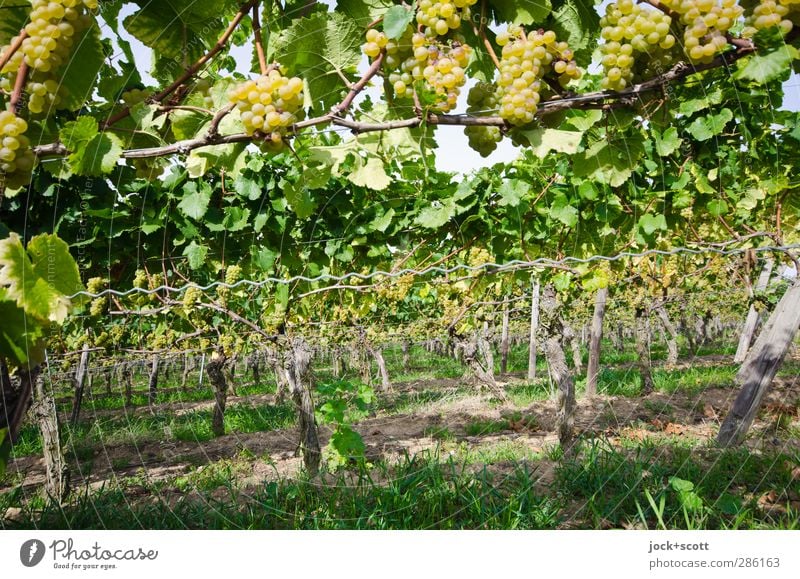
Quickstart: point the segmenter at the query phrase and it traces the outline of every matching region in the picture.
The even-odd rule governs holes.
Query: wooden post
[[[742,363],[745,359],[754,335],[758,322],[759,314],[754,304],[751,304],[740,336],[736,353],[734,359],[734,363]],[[772,259],[767,259],[765,262],[756,284],[755,291],[758,292],[764,291],[768,285],[774,263]]]
[[[651,371],[651,363],[649,345],[649,340],[648,319],[647,312],[644,306],[636,306],[635,313],[635,341],[637,357],[637,364],[642,381],[641,394],[644,395],[651,393],[654,388]]]
[[[74,399],[70,419],[70,423],[74,428],[77,423],[80,414],[88,368],[89,354],[89,346],[85,343],[82,348],[81,354],[76,372],[73,379],[74,389]]]
[[[764,396],[768,390],[800,327],[800,277],[798,277],[779,301],[736,376],[736,382],[741,385],[741,389],[729,413],[721,426],[717,441],[720,446],[727,447],[738,445],[743,441],[759,409]]]
[[[534,380],[536,377],[536,365],[537,335],[539,314],[540,284],[537,278],[532,285],[531,308],[531,315],[529,339],[529,355],[527,377],[528,380]]]
[[[149,376],[148,389],[148,403],[151,405],[156,402],[158,381],[159,359],[158,354],[154,354],[152,359],[151,368]]]
[[[214,388],[215,402],[212,418],[212,432],[217,436],[222,436],[224,433],[224,415],[228,391],[227,382],[223,368],[226,361],[226,357],[222,351],[214,351],[208,364],[207,369],[209,380]]]
[[[508,300],[506,300],[503,305],[502,327],[501,334],[501,343],[500,345],[501,353],[500,374],[506,374],[507,372],[509,351],[509,327],[510,317]]]
[[[593,396],[597,394],[597,387],[603,326],[606,304],[608,293],[608,287],[597,289],[595,297],[595,303],[593,317],[591,322],[588,366],[587,369],[586,392],[586,396]]]
[[[38,425],[42,436],[42,445],[46,476],[45,491],[52,500],[59,504],[63,503],[69,493],[69,470],[65,460],[61,444],[59,424],[54,397],[44,390],[43,380],[38,367],[20,372],[20,380],[27,383],[30,389],[31,383],[35,392],[34,402],[32,406],[32,414]]]
[[[315,418],[315,413],[311,389],[311,382],[312,376],[310,371],[311,355],[311,350],[302,338],[295,338],[287,350],[284,369],[287,382],[291,390],[293,401],[298,411],[300,431],[300,442],[298,448],[302,453],[306,470],[312,477],[318,473],[321,457],[321,451]]]

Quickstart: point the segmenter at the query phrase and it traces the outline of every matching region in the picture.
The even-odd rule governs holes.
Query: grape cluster
[[[108,296],[104,295],[96,298],[91,302],[90,309],[90,315],[96,317],[103,315],[108,301]],[[105,289],[105,280],[100,277],[92,277],[87,282],[87,291],[92,294],[98,294]]]
[[[5,186],[12,188],[18,188],[29,182],[31,172],[36,161],[28,139],[24,134],[27,129],[27,122],[10,111],[1,111],[0,116],[0,187]]]
[[[16,70],[23,60],[31,68],[45,73],[58,68],[67,61],[72,46],[77,35],[91,24],[91,17],[85,10],[97,9],[97,0],[31,0],[30,22],[25,27],[27,36],[23,41],[17,58],[12,57],[13,65],[10,61],[12,70]]]
[[[203,106],[210,110],[214,110],[214,100],[210,93],[211,85],[210,79],[206,78],[200,78],[195,84],[195,89],[203,98]]]
[[[480,82],[471,88],[468,97],[468,106],[467,113],[473,116],[482,116],[496,113],[498,102],[496,94],[496,86],[490,83]],[[499,127],[493,126],[467,126],[464,130],[469,142],[469,146],[485,158],[495,150],[503,135]]]
[[[684,27],[684,51],[691,61],[702,63],[710,62],[714,56],[726,48],[728,44],[726,36],[731,27],[738,21],[743,12],[743,8],[734,0],[662,0],[662,3],[680,15],[680,20]]]
[[[366,42],[362,48],[363,52],[370,58],[376,58],[387,45],[389,41],[385,34],[373,28],[367,29],[366,38]]]
[[[225,274],[225,283],[229,285],[233,285],[241,279],[242,274],[242,270],[241,266],[235,264],[227,267]]]
[[[752,14],[746,19],[742,35],[749,37],[753,36],[757,31],[777,26],[781,29],[782,34],[788,34],[793,28],[800,14],[800,0],[760,0],[757,5],[753,8]]]
[[[378,296],[388,301],[395,302],[402,302],[406,297],[413,286],[414,280],[414,276],[409,274],[393,278],[387,278],[385,282],[381,284],[375,289]]]
[[[185,291],[183,297],[183,305],[186,309],[190,308],[201,299],[201,292],[199,288],[195,286],[189,286]]]
[[[516,125],[523,125],[532,122],[541,98],[542,78],[550,72],[556,73],[558,83],[565,87],[571,80],[579,78],[581,74],[575,62],[573,53],[566,42],[558,42],[554,31],[533,31],[527,34],[519,27],[511,27],[508,31],[497,35],[497,42],[502,48],[497,95],[499,99],[499,115],[510,123]]]
[[[676,43],[676,38],[671,32],[672,20],[668,15],[648,5],[637,4],[632,0],[620,0],[607,6],[605,16],[600,20],[601,36],[605,41],[601,46],[604,75],[601,88],[608,90],[623,90],[632,83],[634,76],[635,53],[645,53],[649,59],[659,53],[670,50]]]
[[[452,30],[460,28],[462,21],[471,19],[471,8],[478,0],[420,0],[416,17],[417,23],[421,26],[428,37],[445,36]]]
[[[283,143],[284,130],[298,121],[303,111],[303,80],[297,77],[288,78],[276,69],[254,80],[249,80],[235,87],[229,95],[230,101],[236,105],[247,134],[252,135],[258,131],[267,137],[265,142],[279,148]]]

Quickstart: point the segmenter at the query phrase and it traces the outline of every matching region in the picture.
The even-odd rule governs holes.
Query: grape
[[[97,0],[31,0],[30,22],[24,27],[28,36],[22,42],[20,52],[23,58],[15,62],[17,69],[23,60],[34,70],[44,73],[54,71],[67,62],[74,42],[92,23],[92,18],[88,11],[97,9]]]
[[[201,292],[198,288],[194,286],[190,286],[185,290],[183,298],[183,305],[187,308],[191,308],[194,304],[200,300],[201,296]]]
[[[210,93],[211,81],[207,78],[200,78],[195,84],[195,89],[203,98],[203,105],[210,110],[214,108],[214,100]]]
[[[231,265],[226,269],[225,278],[225,284],[231,285],[235,283],[241,279],[242,270],[241,266],[237,265]]]
[[[707,63],[728,46],[726,35],[730,29],[739,19],[743,12],[743,8],[737,4],[735,0],[662,0],[662,3],[680,15],[680,21],[684,26],[684,52],[692,62]]]
[[[1,111],[0,116],[0,187],[18,188],[27,184],[30,180],[31,173],[35,163],[35,158],[28,139],[24,134],[28,126],[26,121],[10,111]]]
[[[104,279],[100,277],[92,277],[87,282],[87,291],[92,294],[97,294],[101,292],[104,288],[106,284]]]
[[[297,77],[286,78],[279,70],[274,70],[254,80],[249,80],[233,88],[229,95],[230,101],[236,105],[246,132],[250,135],[257,133],[264,135],[264,144],[275,149],[282,148],[286,129],[296,123],[303,114],[303,80]]]
[[[533,31],[526,35],[520,27],[512,27],[505,33],[498,35],[498,42],[502,47],[497,93],[500,116],[513,125],[522,125],[532,122],[541,99],[542,80],[550,71],[555,74],[560,85],[564,86],[581,74],[573,58],[573,53],[566,42],[558,42],[554,31]]]
[[[600,46],[604,76],[601,82],[602,89],[620,91],[631,85],[634,78],[635,53],[643,53],[647,55],[646,62],[662,52],[670,50],[676,44],[676,38],[671,32],[672,20],[668,15],[648,5],[637,4],[630,0],[620,0],[607,6],[605,16],[600,20],[601,36],[605,42]]]
[[[468,106],[467,113],[474,116],[482,116],[496,113],[498,102],[496,95],[496,86],[490,83],[481,82],[473,86],[468,95]],[[482,157],[486,157],[492,153],[502,139],[502,133],[500,127],[492,126],[466,126],[464,131],[469,141],[469,146],[478,152]]]
[[[745,36],[752,36],[756,31],[778,26],[784,36],[788,34],[793,28],[798,17],[800,17],[800,1],[796,0],[760,0],[754,8],[752,13],[745,21],[745,27],[742,33]]]
[[[471,6],[475,5],[478,0],[421,0],[418,5],[416,20],[427,37],[432,38],[436,36],[445,36],[452,30],[460,29],[462,21],[471,19]]]

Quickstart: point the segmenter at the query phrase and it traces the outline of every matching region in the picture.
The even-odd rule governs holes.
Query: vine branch
[[[0,70],[2,70],[21,46],[24,40],[28,35],[27,31],[23,28],[17,36],[12,40],[7,49],[0,59]]]

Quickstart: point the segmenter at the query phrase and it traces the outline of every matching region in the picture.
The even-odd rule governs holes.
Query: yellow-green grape
[[[0,184],[12,188],[22,187],[28,183],[35,163],[35,158],[28,139],[24,134],[28,127],[27,122],[10,111],[1,111],[0,116]]]
[[[516,125],[523,125],[533,121],[541,98],[541,80],[551,69],[557,47],[556,36],[553,31],[540,32],[534,31],[526,35],[520,27],[510,27],[508,31],[499,35],[497,41],[502,48],[497,92],[500,116],[510,123]]]
[[[235,283],[241,279],[242,270],[241,266],[237,265],[231,265],[226,269],[225,278],[225,284],[231,285]]]
[[[742,35],[750,37],[760,30],[767,29],[775,26],[779,27],[783,35],[787,34],[792,30],[800,15],[800,0],[760,0],[746,20]]]
[[[472,247],[467,254],[466,263],[471,267],[478,267],[488,263],[493,263],[494,259],[490,252],[484,248]]]
[[[601,36],[605,42],[601,47],[602,58],[601,62],[604,72],[601,87],[607,90],[622,90],[631,85],[634,77],[633,67],[635,63],[636,53],[645,53],[649,59],[662,52],[670,50],[676,44],[676,38],[671,32],[672,19],[663,12],[645,4],[637,4],[632,0],[619,0],[607,6],[605,16],[600,20]]]
[[[52,109],[56,108],[61,101],[61,93],[66,92],[60,86],[57,81],[51,78],[40,78],[38,81],[33,74],[27,84],[26,89],[29,96],[28,101],[28,111],[34,115],[44,113],[49,114]]]
[[[496,86],[490,83],[480,82],[470,89],[468,96],[468,104],[467,113],[472,116],[486,116],[496,114],[498,103],[496,92]],[[469,142],[469,146],[485,158],[495,150],[503,135],[499,127],[493,126],[467,126],[464,130]]]
[[[56,69],[67,62],[76,38],[80,38],[81,33],[91,25],[93,19],[87,11],[97,9],[97,0],[31,0],[31,9],[29,21],[25,28],[27,35],[19,48],[23,58],[17,61],[17,68],[23,59],[32,70],[46,73]]]
[[[430,37],[447,35],[450,31],[458,29],[463,21],[469,21],[471,14],[471,6],[475,5],[478,0],[421,0],[418,6],[416,17],[417,23],[422,26],[425,34]]]
[[[691,61],[699,63],[707,63],[728,46],[726,35],[732,26],[737,23],[743,12],[743,8],[734,0],[664,0],[662,3],[680,15],[680,21],[685,26],[683,49]],[[780,23],[779,19],[776,24]]]
[[[100,277],[94,277],[87,280],[87,291],[92,294],[97,294],[101,292],[105,287],[106,283],[104,279]]]
[[[95,317],[99,317],[105,313],[105,309],[108,302],[107,296],[103,296],[92,300],[90,308],[90,315]]]
[[[373,28],[366,31],[366,41],[361,50],[369,57],[373,59],[376,58],[387,45],[389,41],[385,34]]]
[[[117,344],[121,343],[125,333],[125,327],[122,325],[116,325],[111,327],[109,332],[111,340],[113,344]]]
[[[226,334],[221,336],[219,342],[220,346],[223,350],[224,354],[229,357],[235,353],[235,338],[232,336]]]
[[[185,290],[183,298],[183,304],[185,308],[190,308],[201,299],[201,293],[200,289],[194,286],[190,286]]]
[[[135,276],[133,282],[133,287],[140,289],[145,288],[148,284],[148,276],[144,270],[139,269],[135,271]]]
[[[94,345],[97,347],[104,347],[108,344],[110,337],[109,335],[105,330],[98,335],[94,337]]]
[[[207,78],[200,78],[195,84],[195,89],[203,98],[203,106],[209,109],[214,109],[214,100],[210,93],[211,81]]]
[[[230,101],[236,105],[247,134],[252,135],[257,132],[264,134],[266,144],[279,148],[282,144],[286,129],[296,123],[303,115],[303,81],[298,77],[287,78],[277,69],[254,80],[249,80],[235,87],[229,95]]]

